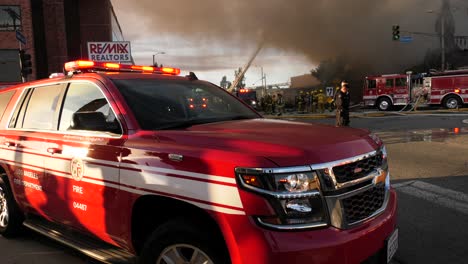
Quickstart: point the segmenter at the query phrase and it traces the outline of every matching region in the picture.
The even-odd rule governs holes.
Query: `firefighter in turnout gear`
[[[297,99],[297,111],[300,113],[304,112],[304,95],[303,91],[300,91],[299,95]]]
[[[312,103],[311,108],[311,112],[314,113],[316,112],[317,104],[317,91],[315,90],[311,92]]]
[[[267,114],[271,114],[273,109],[273,100],[270,94],[267,94],[265,97],[265,103],[266,107],[265,112]]]
[[[317,102],[318,108],[318,112],[323,113],[324,113],[325,109],[325,101],[326,99],[324,93],[323,95],[323,90],[320,90],[317,96]]]
[[[277,96],[277,104],[278,116],[282,115],[284,112],[285,103],[283,97],[283,96],[280,92]]]
[[[310,102],[311,96],[310,92],[306,92],[305,99],[305,105],[304,103],[305,107],[304,110],[305,112],[309,112],[310,110]]]
[[[350,121],[349,119],[349,115],[350,95],[348,90],[349,86],[347,82],[342,82],[340,90],[336,92],[334,102],[335,100],[336,110],[336,126],[349,126]]]

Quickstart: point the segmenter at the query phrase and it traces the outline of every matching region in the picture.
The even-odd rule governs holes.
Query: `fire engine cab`
[[[441,105],[448,109],[453,109],[461,107],[465,104],[468,104],[468,71],[464,70],[454,70],[456,71],[432,72],[428,74],[418,74],[412,75],[394,74],[366,77],[363,100],[366,106],[373,106],[382,111],[390,110],[392,106],[399,105],[407,105],[420,99],[419,104],[436,105]]]
[[[0,234],[7,238],[13,237],[26,227],[57,240],[105,263],[192,263],[196,264],[359,263],[368,259],[388,263],[398,247],[398,231],[396,227],[397,193],[391,188],[386,149],[380,138],[364,130],[265,119],[237,98],[219,87],[198,79],[194,73],[182,77],[179,69],[151,67],[87,61],[74,61],[65,64],[65,75],[6,88],[0,91],[0,219]],[[201,97],[207,102],[196,108],[190,99]]]
[[[363,99],[366,106],[374,106],[383,111],[390,110],[392,106],[397,105],[406,105],[410,102],[409,87],[409,76],[402,74],[387,74],[389,75],[370,76],[366,78],[364,90],[364,95]]]

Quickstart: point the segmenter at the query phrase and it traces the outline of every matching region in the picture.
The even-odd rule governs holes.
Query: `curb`
[[[456,110],[449,110],[445,109],[441,110],[429,110],[427,111],[423,110],[407,112],[399,112],[395,111],[389,112],[372,112],[368,113],[364,112],[358,113],[350,113],[350,118],[359,118],[374,117],[395,116],[414,115],[437,114],[451,114],[455,113],[468,112],[468,108],[464,108]],[[336,117],[334,113],[329,114],[295,114],[287,115],[289,114],[279,116],[275,115],[262,115],[266,118],[275,119],[287,119],[291,118],[298,119],[319,119],[334,118]]]

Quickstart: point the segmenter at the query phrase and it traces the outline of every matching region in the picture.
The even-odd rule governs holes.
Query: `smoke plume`
[[[181,0],[177,1],[145,0],[132,1],[114,0],[114,7],[117,3],[125,12],[138,14],[146,34],[165,35],[173,35],[190,40],[193,45],[210,45],[211,41],[230,47],[254,46],[259,40],[259,35],[263,35],[267,47],[279,50],[301,53],[313,63],[340,55],[349,57],[354,62],[370,65],[380,72],[397,70],[420,61],[428,48],[438,49],[437,38],[415,36],[413,43],[401,43],[392,41],[392,24],[399,24],[404,36],[406,31],[424,31],[434,33],[434,25],[437,15],[424,12],[429,9],[440,10],[442,0],[271,0]],[[132,38],[138,38],[142,29],[131,32],[124,32]],[[250,54],[252,49],[245,53]]]

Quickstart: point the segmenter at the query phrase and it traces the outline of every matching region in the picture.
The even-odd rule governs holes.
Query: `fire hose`
[[[415,102],[414,103],[412,102],[411,101],[400,110],[397,112],[401,112],[405,111],[405,110],[408,106],[412,105],[411,109],[410,109],[405,112],[410,112],[414,110],[416,108],[417,110],[417,106],[418,106],[420,102],[420,98],[424,95],[419,95]],[[416,109],[415,111],[417,111]]]

